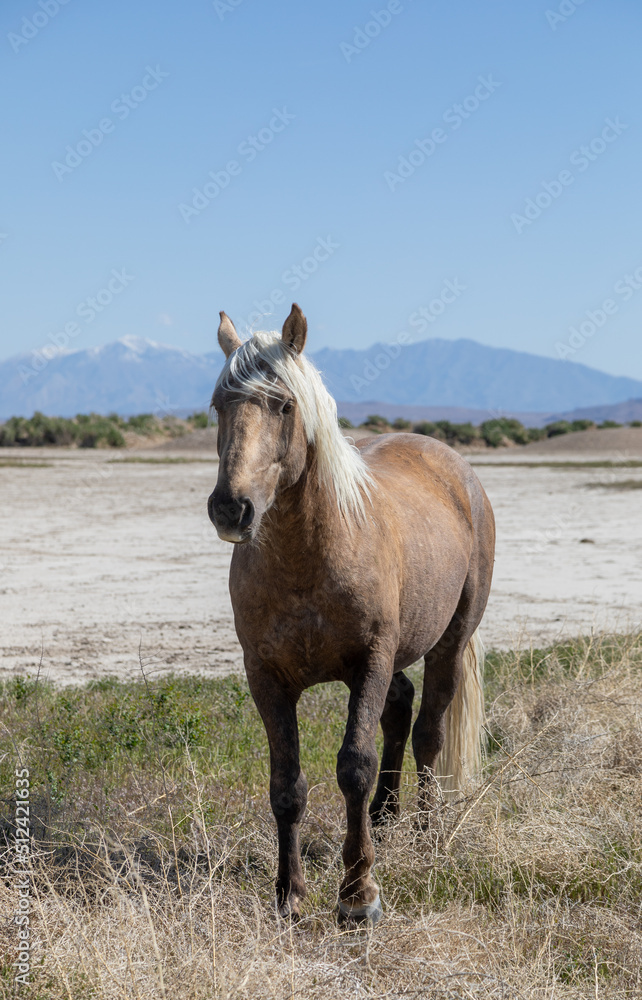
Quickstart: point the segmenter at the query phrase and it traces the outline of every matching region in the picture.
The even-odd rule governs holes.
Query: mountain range
[[[431,339],[409,344],[376,344],[366,350],[323,348],[311,356],[339,404],[339,412],[353,419],[357,414],[377,412],[393,416],[412,410],[412,419],[484,419],[490,414],[515,414],[526,422],[539,423],[548,416],[602,408],[602,420],[613,405],[642,400],[642,381],[608,374],[575,362],[564,361],[502,348],[489,347],[468,339],[452,340]],[[102,346],[71,351],[44,350],[16,356],[0,363],[0,420],[15,415],[30,416],[36,409],[51,415],[72,416],[80,412],[119,413],[125,415],[143,412],[174,413],[206,409],[224,357],[218,348],[201,356],[134,336]],[[636,402],[628,406],[634,420],[642,403]]]

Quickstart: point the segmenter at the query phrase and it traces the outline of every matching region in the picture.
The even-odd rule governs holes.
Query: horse
[[[343,923],[376,922],[382,911],[378,887],[370,873],[375,859],[368,814],[374,828],[398,815],[401,767],[412,720],[413,685],[402,671],[423,657],[425,664],[421,705],[411,733],[422,809],[434,807],[439,774],[457,789],[479,762],[483,707],[478,629],[489,595],[494,557],[495,528],[491,505],[470,464],[438,439],[413,433],[386,433],[356,445],[341,433],[335,402],[314,365],[302,354],[307,336],[307,320],[295,302],[280,333],[257,332],[242,343],[229,316],[221,311],[218,340],[226,358],[211,399],[218,418],[218,478],[208,501],[208,514],[221,539],[234,544],[229,581],[234,618],[250,690],[266,729],[270,755],[270,800],[278,832],[277,914],[297,920],[306,890],[298,836],[307,798],[307,782],[300,765],[297,703],[304,690],[320,682],[343,681],[350,691],[345,735],[337,757],[336,779],[345,799],[347,832],[343,846],[344,876],[339,889],[338,916]],[[381,722],[384,748],[376,791],[368,811],[368,800],[377,775],[376,732]]]

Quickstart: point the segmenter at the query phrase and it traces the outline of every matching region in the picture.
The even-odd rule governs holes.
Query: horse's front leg
[[[363,671],[355,675],[350,685],[350,696],[346,732],[337,760],[337,780],[346,802],[347,831],[343,849],[345,876],[339,891],[339,919],[350,921],[376,921],[381,913],[379,890],[370,873],[375,858],[373,845],[368,827],[368,799],[377,774],[378,760],[375,741],[377,729],[384,707],[392,673],[392,661],[388,663],[371,664]]]
[[[278,830],[278,872],[276,885],[277,903],[280,917],[300,918],[299,903],[307,895],[300,854],[299,831],[307,800],[307,782],[299,764],[299,739],[296,709],[299,694],[287,691],[278,681],[265,670],[247,670],[250,689],[266,729],[270,751],[271,776],[270,781],[270,799]]]

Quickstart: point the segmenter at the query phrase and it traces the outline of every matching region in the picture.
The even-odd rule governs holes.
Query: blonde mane
[[[370,490],[374,485],[360,452],[341,432],[338,423],[336,402],[327,390],[317,369],[304,355],[298,355],[283,342],[280,332],[257,332],[229,356],[217,381],[217,387],[246,394],[263,393],[277,395],[274,391],[275,378],[280,379],[293,395],[299,407],[308,443],[315,446],[319,478],[322,485],[333,490],[342,515],[363,519],[365,515],[364,499],[370,499]]]

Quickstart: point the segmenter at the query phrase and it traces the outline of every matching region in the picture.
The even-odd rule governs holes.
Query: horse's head
[[[211,401],[218,414],[218,452],[220,460],[217,484],[208,501],[208,514],[222,540],[243,544],[256,536],[263,514],[272,506],[278,491],[294,484],[300,478],[305,466],[307,450],[307,436],[299,405],[287,385],[278,375],[279,360],[295,358],[303,350],[307,332],[307,322],[298,305],[294,304],[284,324],[281,337],[268,346],[267,357],[251,353],[244,347],[229,317],[223,311],[217,337],[227,360]],[[275,364],[270,365],[270,353],[274,356]]]

